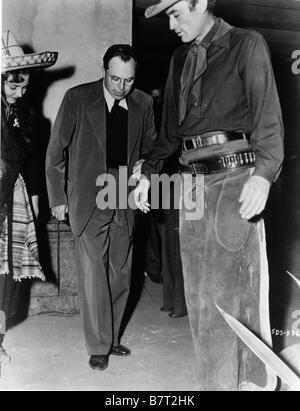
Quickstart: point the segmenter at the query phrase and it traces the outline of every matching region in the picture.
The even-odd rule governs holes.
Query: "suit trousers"
[[[269,301],[268,296],[269,284],[265,237],[263,220],[253,221],[242,219],[239,213],[240,204],[238,200],[244,184],[250,176],[251,170],[246,169],[233,172],[204,176],[204,199],[203,216],[197,219],[188,218],[183,204],[180,214],[180,239],[186,300],[196,356],[197,372],[201,391],[273,390],[276,386],[276,378],[259,358],[240,340],[223,318],[217,308],[216,304],[225,311],[240,321],[270,346],[272,344],[269,317]],[[193,182],[192,191],[196,187]]]
[[[119,331],[129,292],[132,255],[132,237],[133,227],[129,214],[132,210],[100,210],[96,207],[87,225],[81,235],[75,238],[77,261],[80,305],[87,350],[89,355],[108,355],[112,346],[119,344]]]

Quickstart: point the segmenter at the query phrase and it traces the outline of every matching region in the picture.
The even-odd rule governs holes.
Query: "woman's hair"
[[[137,59],[132,47],[130,45],[126,44],[115,44],[108,48],[103,58],[103,66],[106,71],[108,69],[110,60],[115,57],[120,57],[122,61],[127,62],[131,60],[132,59],[135,61],[136,65],[138,64]]]
[[[7,78],[11,77],[10,81],[14,83],[21,83],[25,81],[24,75],[26,75],[30,74],[30,71],[25,69],[19,69],[21,70],[12,71],[8,71],[4,73],[1,73],[1,96],[4,101],[6,101],[6,96],[5,92],[4,83],[9,79]],[[24,98],[20,99],[23,100],[23,99]],[[16,103],[19,104],[19,102]]]
[[[2,82],[5,82],[10,76],[12,77],[11,81],[15,83],[21,83],[25,80],[23,75],[25,75],[29,74],[29,70],[23,69],[25,70],[20,69],[20,70],[13,71],[9,71],[1,74],[1,78]]]

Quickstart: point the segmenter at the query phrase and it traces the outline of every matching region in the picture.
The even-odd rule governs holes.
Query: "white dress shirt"
[[[104,95],[108,108],[108,109],[110,113],[113,106],[115,100],[107,90],[103,81],[103,85]],[[128,110],[127,102],[125,97],[124,99],[120,100],[119,106],[127,110]]]

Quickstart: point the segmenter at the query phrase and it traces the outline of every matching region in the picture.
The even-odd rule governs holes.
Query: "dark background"
[[[292,53],[296,50],[300,50],[300,1],[294,0],[217,0],[216,15],[223,18],[232,25],[258,30],[267,40],[272,56],[272,61],[282,108],[285,128],[285,159],[282,173],[278,181],[273,185],[265,214],[270,272],[270,293],[272,326],[278,329],[284,329],[290,326],[292,309],[295,305],[295,298],[299,301],[300,291],[295,290],[295,283],[286,275],[286,269],[300,279],[300,243],[299,239],[300,223],[300,197],[299,184],[300,170],[299,163],[300,149],[299,145],[300,135],[300,75],[293,74],[292,69],[293,60]],[[150,19],[144,19],[144,9],[155,1],[151,0],[134,0],[133,25],[133,44],[139,57],[140,63],[138,82],[138,87],[148,92],[154,88],[163,88],[166,80],[170,58],[174,49],[182,44],[175,34],[169,30],[168,20],[164,13]],[[283,343],[282,339],[274,339],[279,348]]]

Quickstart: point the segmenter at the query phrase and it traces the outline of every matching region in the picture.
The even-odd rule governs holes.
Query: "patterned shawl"
[[[34,220],[25,184],[20,174],[14,186],[14,191],[12,211],[12,228],[11,233],[12,260],[11,265],[13,268],[13,276],[14,280],[19,281],[26,278],[37,278],[45,281],[39,261],[37,242]],[[0,234],[0,275],[9,274],[9,252],[10,242],[8,217],[6,217],[3,228]]]

